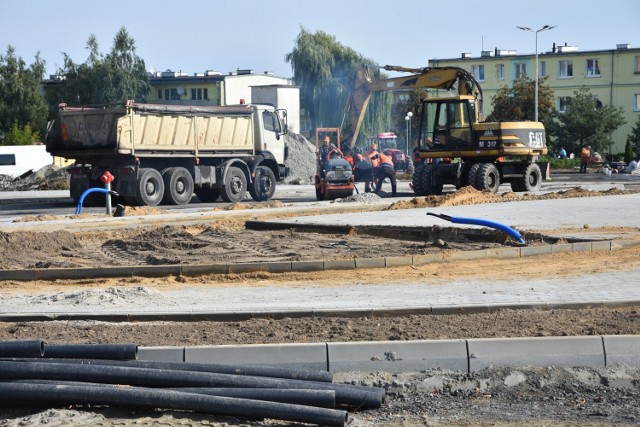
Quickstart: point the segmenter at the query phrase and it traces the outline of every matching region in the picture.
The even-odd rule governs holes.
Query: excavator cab
[[[473,125],[476,119],[476,111],[474,98],[468,97],[456,96],[452,97],[428,99],[423,102],[420,138],[420,151],[432,152],[470,150],[476,145],[473,129]],[[430,152],[427,157],[434,157]]]

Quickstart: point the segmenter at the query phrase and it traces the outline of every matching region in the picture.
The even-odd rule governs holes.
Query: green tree
[[[300,86],[301,106],[314,129],[318,127],[346,127],[348,123],[344,123],[344,113],[354,71],[359,66],[364,64],[372,66],[374,77],[379,77],[380,73],[373,61],[338,42],[335,37],[322,31],[310,33],[303,26],[295,41],[293,50],[285,56],[285,60],[291,64],[294,75],[293,80]],[[388,130],[390,126],[390,116],[392,96],[390,93],[378,93],[373,96],[363,122],[360,139],[369,134]]]
[[[92,34],[87,41],[88,57],[84,63],[77,64],[64,52],[64,65],[62,69],[58,70],[58,74],[63,77],[59,86],[49,93],[48,100],[50,104],[55,105],[61,102],[65,102],[69,104],[120,104],[130,99],[143,100],[150,88],[144,61],[135,54],[135,42],[129,35],[125,27],[121,27],[114,39],[112,48],[107,55],[100,53],[96,37]]]
[[[635,159],[635,156],[632,142],[630,136],[628,136],[626,141],[624,155],[624,160],[627,164],[628,163]]]
[[[45,101],[41,93],[41,84],[45,71],[45,62],[36,54],[35,62],[28,67],[23,59],[15,55],[15,49],[10,45],[5,54],[0,56],[0,135],[4,136],[0,143],[5,145],[20,144],[29,144],[39,141],[44,133],[47,120],[47,109]]]
[[[408,112],[412,112],[413,117],[410,121],[412,141],[410,141],[409,150],[415,145],[414,141],[418,139],[419,135],[420,118],[420,114],[422,107],[422,101],[429,96],[427,89],[421,88],[417,88],[411,90],[407,99],[400,103],[398,109],[399,115],[395,124],[397,129],[400,130],[397,134],[402,135],[406,138],[407,126],[405,119]]]
[[[535,118],[535,81],[525,76],[513,81],[512,87],[504,85],[492,98],[493,110],[490,115],[491,120],[502,121],[533,121]],[[539,120],[546,126],[552,122],[554,109],[554,95],[552,89],[545,83],[546,77],[538,79],[538,112]]]
[[[591,145],[592,152],[596,151],[601,152],[613,143],[610,138],[611,133],[626,122],[623,115],[622,107],[606,106],[600,107],[600,103],[591,95],[588,88],[583,87],[573,92],[574,96],[567,101],[566,111],[558,116],[557,122],[553,123],[553,132],[559,144],[563,145],[569,151],[577,152],[586,145]]]

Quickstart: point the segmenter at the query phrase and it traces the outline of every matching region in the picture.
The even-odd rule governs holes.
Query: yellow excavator
[[[384,70],[411,73],[401,77],[372,81],[367,66],[356,69],[346,109],[350,137],[342,144],[347,150],[355,145],[371,94],[378,91],[426,88],[446,90],[448,96],[438,96],[424,99],[417,117],[420,122],[416,151],[419,157],[412,179],[412,186],[417,196],[441,194],[444,184],[451,184],[459,188],[469,185],[479,190],[487,190],[495,193],[501,183],[509,183],[514,192],[539,190],[543,176],[536,158],[547,153],[545,130],[542,123],[529,121],[513,122],[479,121],[483,93],[480,86],[471,73],[459,67],[439,67],[409,68],[385,65]],[[453,90],[456,95],[449,95]]]

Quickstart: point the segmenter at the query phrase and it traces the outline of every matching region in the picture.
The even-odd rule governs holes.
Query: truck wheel
[[[478,180],[478,172],[480,168],[482,165],[482,163],[475,163],[470,166],[468,173],[468,185],[472,186],[474,188],[479,189],[477,182]]]
[[[534,163],[530,163],[526,167],[522,178],[518,179],[520,182],[521,191],[538,191],[541,186],[542,176],[541,171],[538,164]],[[512,186],[513,189],[513,183]]]
[[[167,168],[162,172],[162,176],[165,190],[163,200],[164,203],[174,205],[187,205],[193,196],[194,188],[194,184],[192,176],[187,169],[181,167]]]
[[[135,201],[137,205],[144,206],[158,206],[162,200],[164,193],[164,185],[162,175],[156,169],[150,168],[143,168],[139,170],[139,175],[136,190]]]
[[[272,198],[276,189],[276,180],[275,175],[269,167],[263,166],[259,166],[256,170],[254,180],[249,187],[249,191],[252,198],[256,201],[266,201]]]
[[[221,196],[224,201],[233,203],[241,201],[245,197],[245,193],[247,188],[247,180],[242,170],[236,167],[229,167],[224,184],[221,190]]]
[[[480,166],[478,171],[477,178],[476,182],[478,190],[488,190],[493,193],[496,193],[499,187],[500,183],[500,178],[499,173],[497,169],[494,164],[490,163],[485,163]]]
[[[217,189],[199,189],[194,192],[199,200],[204,203],[212,203],[218,200],[220,193]]]

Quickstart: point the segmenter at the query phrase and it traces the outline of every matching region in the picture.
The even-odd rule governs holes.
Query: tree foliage
[[[429,96],[427,89],[421,88],[417,88],[411,90],[407,99],[400,103],[398,107],[399,115],[395,123],[398,135],[402,135],[406,139],[407,125],[405,118],[408,112],[412,112],[413,116],[410,122],[412,140],[409,144],[409,150],[416,144],[412,141],[416,141],[419,137],[420,117],[422,106],[422,101]]]
[[[602,152],[604,148],[608,148],[614,143],[610,139],[611,133],[625,123],[622,107],[606,106],[601,107],[597,100],[590,93],[589,88],[583,87],[573,92],[574,96],[567,101],[566,112],[558,114],[557,120],[552,126],[552,131],[557,139],[558,144],[563,146],[569,151],[578,152],[583,146],[591,145],[592,152],[597,151]]]
[[[511,87],[505,85],[492,97],[493,109],[491,114],[492,120],[501,121],[531,121],[535,120],[535,80],[532,80],[525,75],[513,82]],[[546,126],[552,122],[554,109],[554,95],[552,89],[545,83],[546,77],[538,79],[538,112],[539,120]]]
[[[344,113],[354,71],[359,66],[364,64],[372,66],[374,77],[379,77],[379,72],[373,61],[338,42],[335,37],[322,31],[311,33],[302,27],[295,41],[293,50],[285,56],[285,60],[291,64],[295,83],[301,87],[301,106],[313,129],[320,127],[340,127],[343,123]],[[376,93],[372,98],[360,132],[361,139],[370,134],[389,130],[392,93]]]
[[[86,43],[90,54],[84,63],[77,64],[64,52],[64,67],[57,72],[62,77],[61,84],[56,89],[50,92],[48,97],[49,103],[55,105],[62,102],[72,105],[105,104],[121,104],[130,99],[143,100],[150,88],[144,61],[136,55],[135,42],[129,35],[126,29],[122,26],[114,38],[112,49],[105,55],[100,53],[97,38],[92,34]]]
[[[45,71],[45,63],[37,53],[34,63],[27,67],[25,61],[21,58],[16,56],[14,47],[9,46],[5,54],[0,56],[0,133],[4,138],[0,143],[8,145],[29,144],[39,141],[44,133],[47,119],[47,109],[45,101],[40,92],[40,87]]]

